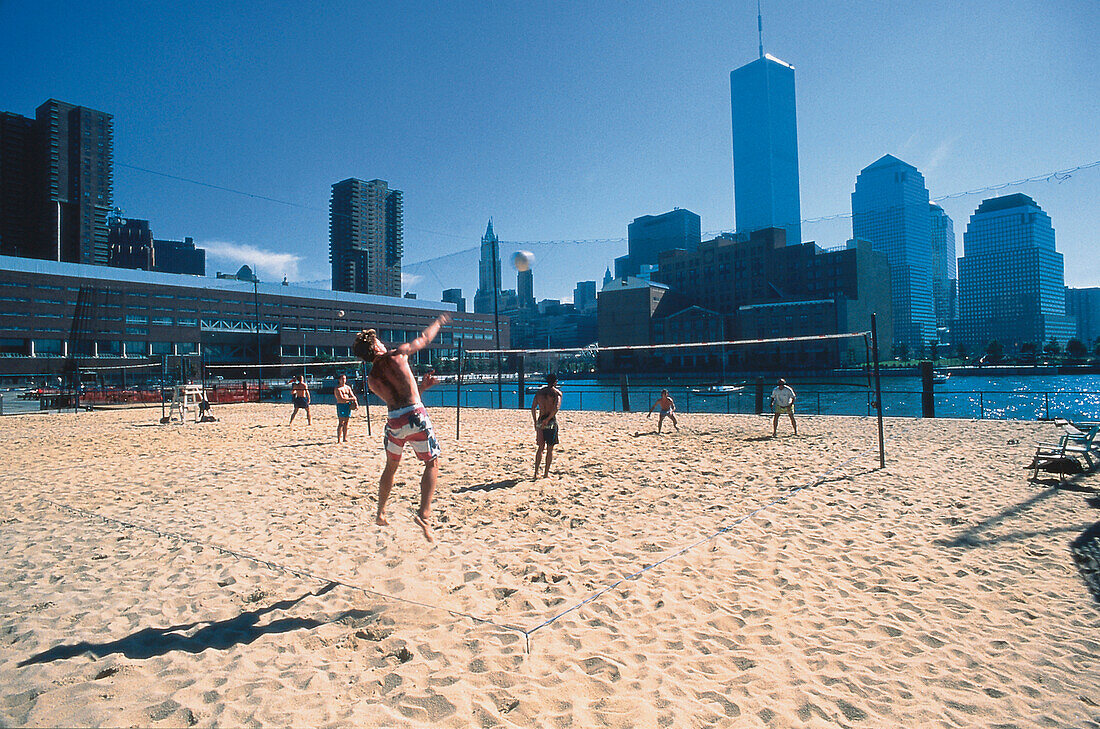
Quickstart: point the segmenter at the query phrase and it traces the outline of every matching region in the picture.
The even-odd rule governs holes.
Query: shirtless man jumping
[[[548,477],[553,455],[553,451],[558,442],[558,427],[556,417],[562,403],[562,392],[556,387],[557,377],[550,373],[546,378],[547,384],[539,389],[533,399],[531,409],[536,435],[537,448],[534,471],[534,479],[538,479],[538,472],[545,447],[546,455],[544,477]]]
[[[360,358],[373,365],[367,380],[369,390],[386,402],[389,410],[385,436],[386,463],[380,479],[376,523],[383,526],[388,525],[384,510],[394,483],[394,477],[406,443],[410,444],[416,454],[425,464],[421,482],[420,506],[414,520],[429,542],[434,541],[430,524],[430,510],[438,475],[438,460],[441,450],[435,437],[429,417],[418,394],[439,383],[431,372],[425,374],[418,386],[408,362],[408,357],[427,346],[450,320],[450,316],[444,312],[415,339],[389,350],[378,338],[375,329],[363,330],[356,336],[352,351]]]

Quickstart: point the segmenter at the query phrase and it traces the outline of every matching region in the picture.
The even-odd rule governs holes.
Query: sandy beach
[[[419,494],[420,463],[407,450],[391,500],[389,528],[373,524],[384,413],[374,407],[371,436],[361,408],[353,417],[349,443],[337,445],[335,408],[315,405],[311,427],[302,414],[288,427],[289,405],[216,406],[217,423],[159,425],[160,409],[5,417],[0,544],[0,724],[8,726],[719,727],[1100,727],[1100,606],[1069,545],[1100,520],[1100,473],[1078,477],[1065,486],[1026,480],[1035,442],[1058,435],[1050,422],[887,419],[887,466],[880,470],[873,418],[800,416],[797,438],[784,420],[773,440],[770,417],[681,414],[679,431],[659,435],[644,413],[562,413],[562,437],[550,478],[532,481],[533,433],[527,411],[463,410],[459,440],[453,408],[431,410],[444,453],[434,513],[437,542],[429,545],[411,519]]]

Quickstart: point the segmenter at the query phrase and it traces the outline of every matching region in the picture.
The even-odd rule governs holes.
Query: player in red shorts
[[[367,380],[368,388],[386,402],[389,410],[385,437],[386,463],[380,479],[376,524],[388,525],[384,510],[393,486],[394,478],[405,444],[411,445],[415,453],[425,464],[421,482],[421,497],[419,509],[414,519],[428,541],[434,541],[430,523],[430,508],[438,477],[438,460],[440,449],[433,432],[431,422],[418,394],[438,383],[432,372],[425,374],[418,386],[408,362],[408,356],[426,347],[450,320],[449,314],[442,314],[414,340],[389,349],[378,339],[374,329],[362,330],[356,337],[353,347],[354,354],[373,365]]]

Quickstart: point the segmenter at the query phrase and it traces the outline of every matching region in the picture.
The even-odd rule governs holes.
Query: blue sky
[[[73,3],[0,0],[0,109],[28,115],[49,96],[107,111],[115,117],[115,199],[129,216],[150,219],[157,237],[193,237],[210,252],[209,273],[255,263],[265,279],[328,280],[328,198],[331,184],[348,177],[381,178],[405,193],[405,259],[410,289],[436,300],[444,286],[461,286],[469,299],[476,285],[477,245],[490,215],[503,241],[597,241],[603,242],[506,245],[536,252],[535,296],[570,299],[575,280],[598,278],[625,246],[626,225],[635,217],[685,207],[701,215],[704,232],[734,228],[729,72],[757,56],[756,3],[752,0],[673,2],[407,2]],[[920,2],[764,0],[764,49],[796,68],[802,212],[808,219],[848,213],[856,173],[886,152],[922,170],[933,198],[1100,161],[1100,76],[1095,38],[1100,31],[1100,3],[1091,0]],[[1070,286],[1100,286],[1097,226],[1100,210],[1100,166],[1072,176],[943,201],[955,224],[960,257],[966,220],[983,198],[1007,192],[1029,193],[1052,217]],[[803,237],[827,247],[842,245],[851,232],[849,218],[803,224]]]

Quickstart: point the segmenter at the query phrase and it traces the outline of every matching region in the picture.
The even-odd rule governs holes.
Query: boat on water
[[[744,385],[710,385],[706,386],[694,387],[690,389],[692,394],[701,395],[720,395],[738,392],[744,389]]]
[[[950,373],[942,372],[933,372],[932,379],[933,383],[937,384],[941,384],[946,383],[950,379],[951,375]]]

